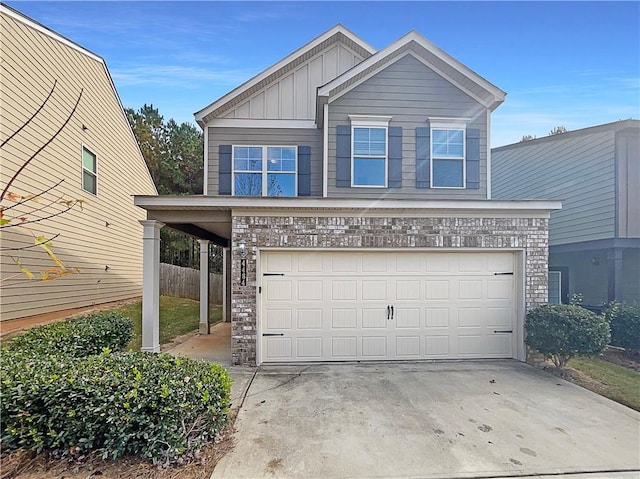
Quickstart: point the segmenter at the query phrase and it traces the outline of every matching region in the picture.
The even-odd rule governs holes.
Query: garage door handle
[[[262,336],[284,336],[284,333],[263,333]]]
[[[494,330],[494,333],[511,333],[514,331],[510,330]]]
[[[394,319],[394,308],[392,304],[391,309],[391,319]]]
[[[286,274],[282,273],[263,273],[263,276],[283,276]]]
[[[390,318],[390,307],[388,304],[387,309],[387,320],[391,319]]]

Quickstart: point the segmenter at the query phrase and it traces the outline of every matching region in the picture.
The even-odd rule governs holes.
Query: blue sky
[[[543,136],[560,124],[571,130],[623,119],[640,117],[640,2],[290,2],[171,2],[39,2],[7,0],[7,4],[105,58],[125,107],[137,108],[151,102],[167,118],[192,122],[194,113],[339,22],[379,50],[413,29],[508,93],[506,101],[492,115],[492,146],[498,146],[519,141],[524,134]]]

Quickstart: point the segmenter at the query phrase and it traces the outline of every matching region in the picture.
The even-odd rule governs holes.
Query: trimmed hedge
[[[611,329],[611,344],[617,346],[621,347],[630,352],[636,352],[640,351],[640,306],[626,303],[613,302],[608,304],[603,313],[610,325]]]
[[[164,354],[142,353],[111,353],[106,351],[98,355],[81,358],[66,356],[36,356],[17,350],[3,353],[0,381],[0,418],[3,449],[22,448],[33,451],[49,450],[57,455],[82,454],[90,450],[100,449],[104,457],[117,458],[127,454],[133,454],[168,463],[177,457],[196,453],[205,442],[213,439],[226,423],[228,416],[230,381],[227,371],[219,365]]]
[[[564,368],[571,357],[578,355],[596,355],[601,353],[610,342],[610,330],[608,322],[603,317],[577,305],[555,304],[546,304],[530,310],[527,314],[525,326],[526,332],[525,343],[552,360],[557,368]]]
[[[97,313],[82,316],[66,321],[53,323],[32,328],[11,340],[5,347],[11,350],[19,350],[26,353],[37,355],[59,354],[77,357],[83,357],[100,353],[105,348],[116,351],[123,350],[133,337],[133,323],[130,319],[114,313]]]

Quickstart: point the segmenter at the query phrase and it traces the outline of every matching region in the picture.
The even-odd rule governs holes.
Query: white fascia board
[[[209,169],[208,162],[208,127],[205,126],[204,130],[203,141],[204,142],[203,147],[204,158],[203,173],[203,194],[206,195],[208,194],[208,173]]]
[[[40,32],[93,59],[102,63],[105,63],[103,58],[90,51],[56,32],[8,6],[4,4],[0,4],[0,13],[5,14],[10,17]]]
[[[492,183],[491,154],[491,110],[488,108],[486,111],[486,171],[486,184],[487,200],[491,200],[492,196]]]
[[[458,61],[434,45],[421,35],[415,31],[411,31],[390,45],[326,84],[318,88],[318,96],[329,96],[330,92],[341,84],[358,75],[368,68],[390,55],[397,50],[414,41],[434,55],[489,92],[495,97],[493,108],[503,101],[506,93],[480,76]],[[381,68],[389,65],[384,64]],[[449,80],[448,76],[442,75]]]
[[[360,212],[368,210],[387,211],[433,211],[444,210],[453,211],[500,212],[535,211],[548,212],[561,209],[561,200],[395,200],[379,199],[375,200],[334,198],[292,197],[281,198],[255,197],[210,196],[197,195],[185,196],[164,195],[160,196],[135,195],[134,204],[148,210],[235,210],[249,210],[253,211],[264,210],[287,212],[326,210],[327,211],[343,211]]]
[[[317,128],[315,120],[289,120],[267,119],[248,119],[226,118],[216,118],[208,122],[205,127],[221,127],[256,128],[283,128],[306,129],[315,129]]]
[[[338,24],[333,27],[310,42],[296,50],[275,64],[250,79],[222,97],[201,110],[194,113],[196,122],[200,122],[210,113],[282,68],[288,64],[333,36],[340,33],[354,42],[373,55],[377,51],[372,47],[354,34],[341,24]]]

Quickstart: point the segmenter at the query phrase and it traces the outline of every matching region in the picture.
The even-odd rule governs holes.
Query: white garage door
[[[515,317],[514,298],[514,254],[498,252],[350,252],[289,251],[285,252],[262,252],[261,277],[260,355],[263,362],[438,359],[477,358],[513,358],[512,331]]]

